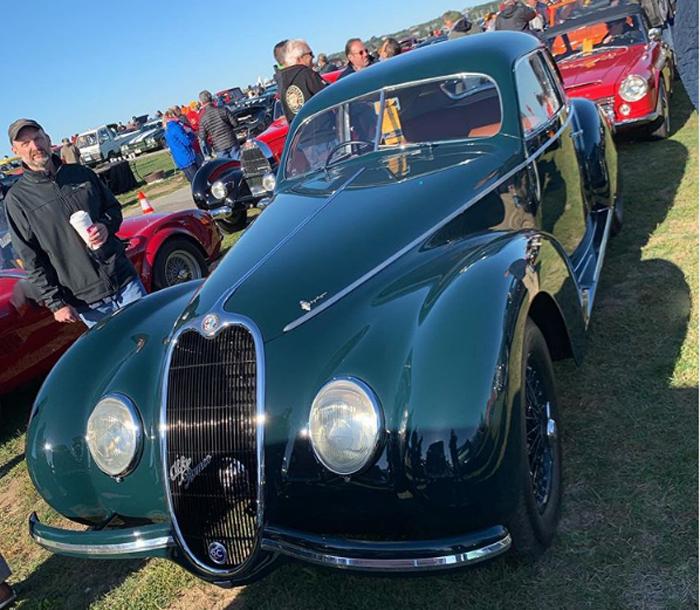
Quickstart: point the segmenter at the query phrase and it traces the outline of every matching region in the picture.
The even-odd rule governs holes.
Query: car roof
[[[310,99],[302,108],[295,119],[296,125],[315,113],[343,102],[381,89],[385,87],[399,85],[426,79],[465,72],[482,73],[490,76],[499,84],[511,78],[512,66],[517,59],[542,46],[538,38],[531,34],[501,31],[473,35],[414,50],[371,66],[359,72],[339,80]]]
[[[545,31],[545,38],[552,38],[563,32],[592,23],[596,23],[606,21],[611,21],[624,18],[631,15],[643,14],[643,10],[640,5],[631,3],[614,7],[592,10],[579,17],[565,21]]]

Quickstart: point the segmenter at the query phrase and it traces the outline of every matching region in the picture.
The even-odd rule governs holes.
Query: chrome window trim
[[[222,329],[235,325],[245,328],[253,338],[256,351],[257,382],[256,397],[256,413],[257,417],[256,432],[258,471],[257,509],[256,513],[257,527],[257,536],[261,535],[264,511],[265,468],[264,467],[264,426],[265,373],[264,344],[262,335],[255,323],[248,317],[223,311],[223,301],[219,301],[210,311],[183,324],[170,338],[162,372],[161,407],[159,423],[160,454],[162,465],[163,484],[175,540],[189,561],[206,574],[217,576],[231,576],[244,569],[250,560],[255,557],[255,548],[247,560],[233,570],[215,569],[200,561],[193,553],[185,542],[174,512],[168,481],[169,479],[167,457],[167,416],[168,376],[174,348],[180,335],[189,330],[194,330],[204,338],[209,340],[217,336]],[[201,324],[204,318],[212,312],[218,316],[220,323],[216,330],[210,334],[201,333]]]
[[[296,328],[317,315],[337,302],[361,285],[373,277],[391,264],[424,241],[434,233],[443,227],[489,193],[494,190],[518,172],[522,170],[535,161],[550,145],[558,139],[569,125],[572,119],[572,113],[568,113],[558,131],[545,143],[522,162],[500,178],[488,188],[483,190],[453,212],[381,263],[347,286],[342,290],[321,303],[310,311],[289,323],[284,327],[283,332],[288,332]],[[560,111],[567,107],[563,105]]]
[[[289,148],[293,147],[291,142],[305,125],[320,114],[372,95],[379,92],[381,104],[378,115],[378,122],[379,126],[375,133],[374,150],[378,150],[378,137],[381,133],[381,119],[383,115],[386,93],[396,90],[447,79],[473,77],[484,77],[493,83],[497,91],[501,113],[501,124],[498,132],[489,136],[444,140],[435,140],[413,143],[409,145],[428,145],[443,142],[457,143],[490,137],[494,137],[500,134],[503,124],[504,105],[500,88],[494,77],[487,74],[476,72],[459,72],[438,76],[434,76],[382,87],[342,101],[322,109],[305,118],[296,129],[293,134],[288,134]],[[285,145],[284,163],[280,167],[284,180],[296,180],[311,173],[318,172],[320,168],[305,173],[292,176],[288,175],[286,169],[288,153]],[[381,149],[385,150],[389,147]]]
[[[118,543],[99,545],[66,543],[49,540],[35,533],[31,533],[33,540],[44,548],[52,552],[59,553],[74,553],[91,556],[120,555],[126,554],[148,552],[174,546],[174,539],[170,536],[165,536],[147,540],[141,539],[126,543]]]
[[[261,546],[264,550],[281,553],[301,560],[319,565],[343,569],[382,572],[413,572],[446,569],[479,562],[488,559],[505,552],[510,548],[512,541],[510,534],[506,533],[501,539],[485,546],[460,553],[430,557],[404,558],[389,558],[385,559],[354,557],[348,557],[315,551],[287,541],[263,539]]]

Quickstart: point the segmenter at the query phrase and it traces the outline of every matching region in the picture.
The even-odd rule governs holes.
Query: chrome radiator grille
[[[166,463],[173,515],[182,540],[192,557],[209,569],[234,570],[251,555],[255,547],[258,524],[257,392],[258,375],[254,340],[247,328],[237,325],[224,327],[214,338],[206,338],[193,330],[187,330],[180,335],[173,351],[168,374],[166,413],[167,428]]]
[[[615,97],[608,97],[595,100],[596,103],[607,117],[611,123],[615,123],[615,114],[614,107]]]

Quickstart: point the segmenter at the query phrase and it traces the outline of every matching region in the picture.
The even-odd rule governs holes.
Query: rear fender
[[[611,130],[607,121],[601,116],[601,112],[595,103],[584,98],[572,98],[570,101],[574,111],[573,123],[575,132],[580,134],[576,141],[582,169],[584,194],[590,209],[610,208],[614,205],[619,191],[618,186],[618,164],[617,153]]]

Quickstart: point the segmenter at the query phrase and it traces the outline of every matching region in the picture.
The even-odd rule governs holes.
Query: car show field
[[[81,527],[63,519],[39,498],[28,476],[24,458],[26,422],[37,385],[2,397],[3,425],[0,431],[0,534],[5,555],[14,568],[21,608],[298,608],[319,607],[622,608],[684,608],[696,606],[697,468],[697,280],[698,120],[678,80],[671,103],[671,135],[667,140],[618,141],[625,207],[625,229],[609,244],[587,339],[587,354],[580,369],[567,360],[554,364],[561,420],[560,429],[564,455],[562,520],[553,546],[536,562],[529,564],[502,558],[473,568],[417,578],[358,576],[290,561],[264,580],[238,589],[222,590],[203,583],[175,565],[162,559],[91,561],[49,554],[29,539],[26,517],[35,510],[42,523],[69,529]],[[235,232],[224,244],[230,246],[241,234]]]

